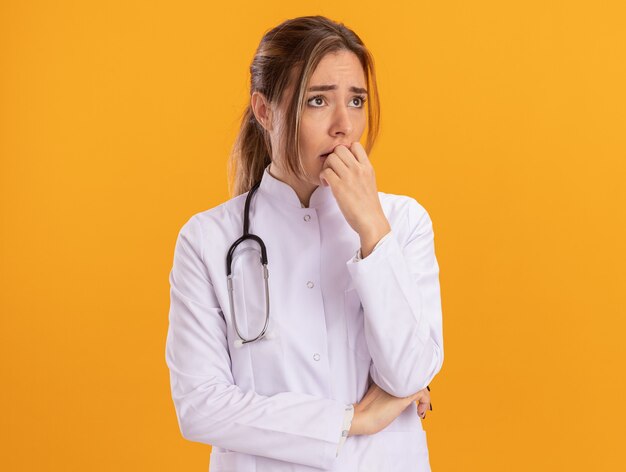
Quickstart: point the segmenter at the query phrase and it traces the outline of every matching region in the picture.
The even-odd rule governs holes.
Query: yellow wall
[[[184,440],[178,431],[164,356],[169,300],[168,278],[177,231],[191,215],[227,200],[226,160],[247,95],[247,68],[263,32],[286,18],[322,13],[355,29],[375,55],[383,107],[381,138],[371,155],[382,191],[412,195],[428,209],[434,222],[442,288],[446,358],[441,372],[431,385],[433,409],[425,419],[433,471],[624,470],[625,327],[626,153],[626,40],[623,2],[561,1],[336,2],[318,1],[303,9],[292,1],[220,2],[219,10],[210,2],[101,1],[3,1],[0,6],[0,279],[1,469],[9,471],[206,470],[210,447]]]

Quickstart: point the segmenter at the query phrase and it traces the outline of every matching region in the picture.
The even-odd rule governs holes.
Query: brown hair
[[[380,107],[373,58],[359,37],[351,30],[342,24],[319,15],[315,16],[305,16],[287,20],[265,33],[256,51],[250,67],[250,95],[256,91],[261,92],[270,103],[277,104],[281,102],[285,90],[293,83],[297,84],[290,102],[286,107],[285,122],[281,139],[285,146],[286,170],[300,178],[307,174],[300,161],[299,145],[299,135],[301,114],[305,105],[305,93],[310,77],[325,54],[345,50],[352,51],[359,59],[364,71],[369,98],[366,103],[368,112],[368,129],[365,150],[369,154],[378,134],[380,118]],[[249,191],[254,184],[261,180],[264,169],[271,161],[272,151],[268,133],[256,119],[250,103],[242,115],[241,126],[231,152],[228,168],[231,177],[230,192],[233,197]]]

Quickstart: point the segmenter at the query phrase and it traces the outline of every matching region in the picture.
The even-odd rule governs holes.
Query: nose
[[[353,129],[353,125],[348,108],[341,106],[336,107],[333,115],[333,119],[331,127],[331,136],[336,136],[341,135],[348,136],[352,133]]]

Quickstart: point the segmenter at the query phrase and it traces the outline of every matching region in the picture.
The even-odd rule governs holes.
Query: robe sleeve
[[[199,222],[193,217],[180,229],[175,246],[173,265],[169,274],[170,292],[169,326],[166,339],[165,358],[170,374],[171,393],[181,434],[188,440],[225,448],[229,450],[325,469],[330,468],[336,459],[346,413],[346,402],[297,392],[283,392],[270,396],[260,395],[253,391],[245,391],[235,384],[232,373],[226,333],[226,323],[203,259],[203,243],[209,235],[203,235]]]
[[[406,237],[399,240],[399,226],[392,230],[376,249],[364,259],[357,261],[352,258],[345,262],[363,306],[365,338],[372,358],[370,374],[376,384],[390,394],[399,397],[406,397],[426,387],[442,367],[444,355],[443,345],[442,318],[439,278],[439,268],[435,253],[433,227],[429,214],[415,199],[408,197],[404,222],[407,226]]]
[[[348,436],[348,434],[351,428],[351,424],[353,420],[353,417],[355,412],[353,404],[347,404],[345,409],[345,413],[344,420],[342,428],[342,435],[339,443],[337,449],[336,456],[338,456]]]
[[[374,251],[389,237],[391,237],[391,232],[389,232],[385,235],[377,242],[372,251]],[[355,262],[362,260],[362,252],[360,247],[356,252],[354,257],[353,260]]]

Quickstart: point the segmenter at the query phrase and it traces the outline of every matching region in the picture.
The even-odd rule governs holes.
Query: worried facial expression
[[[309,193],[320,184],[319,173],[327,166],[324,156],[333,151],[340,144],[349,146],[354,142],[360,140],[367,123],[367,109],[365,103],[367,99],[366,80],[364,71],[358,58],[353,52],[343,50],[327,54],[323,57],[310,78],[305,97],[305,103],[301,117],[299,139],[299,148],[302,164],[309,176],[308,180],[296,180],[286,172],[280,143],[285,124],[285,110],[294,90],[293,82],[287,87],[271,121],[273,125],[268,128],[272,147],[274,151],[272,170],[276,177],[288,183],[298,191],[303,189]],[[261,122],[265,123],[264,116],[265,100],[260,98],[258,92],[253,92],[252,103]]]
[[[300,130],[300,151],[303,165],[311,179],[308,183],[320,186],[319,174],[325,166],[326,155],[333,151],[337,145],[342,144],[348,147],[355,141],[359,141],[365,129],[367,121],[367,111],[365,103],[367,94],[364,70],[358,58],[353,52],[344,50],[328,54],[324,56],[313,73],[306,91],[305,106],[302,114]]]

